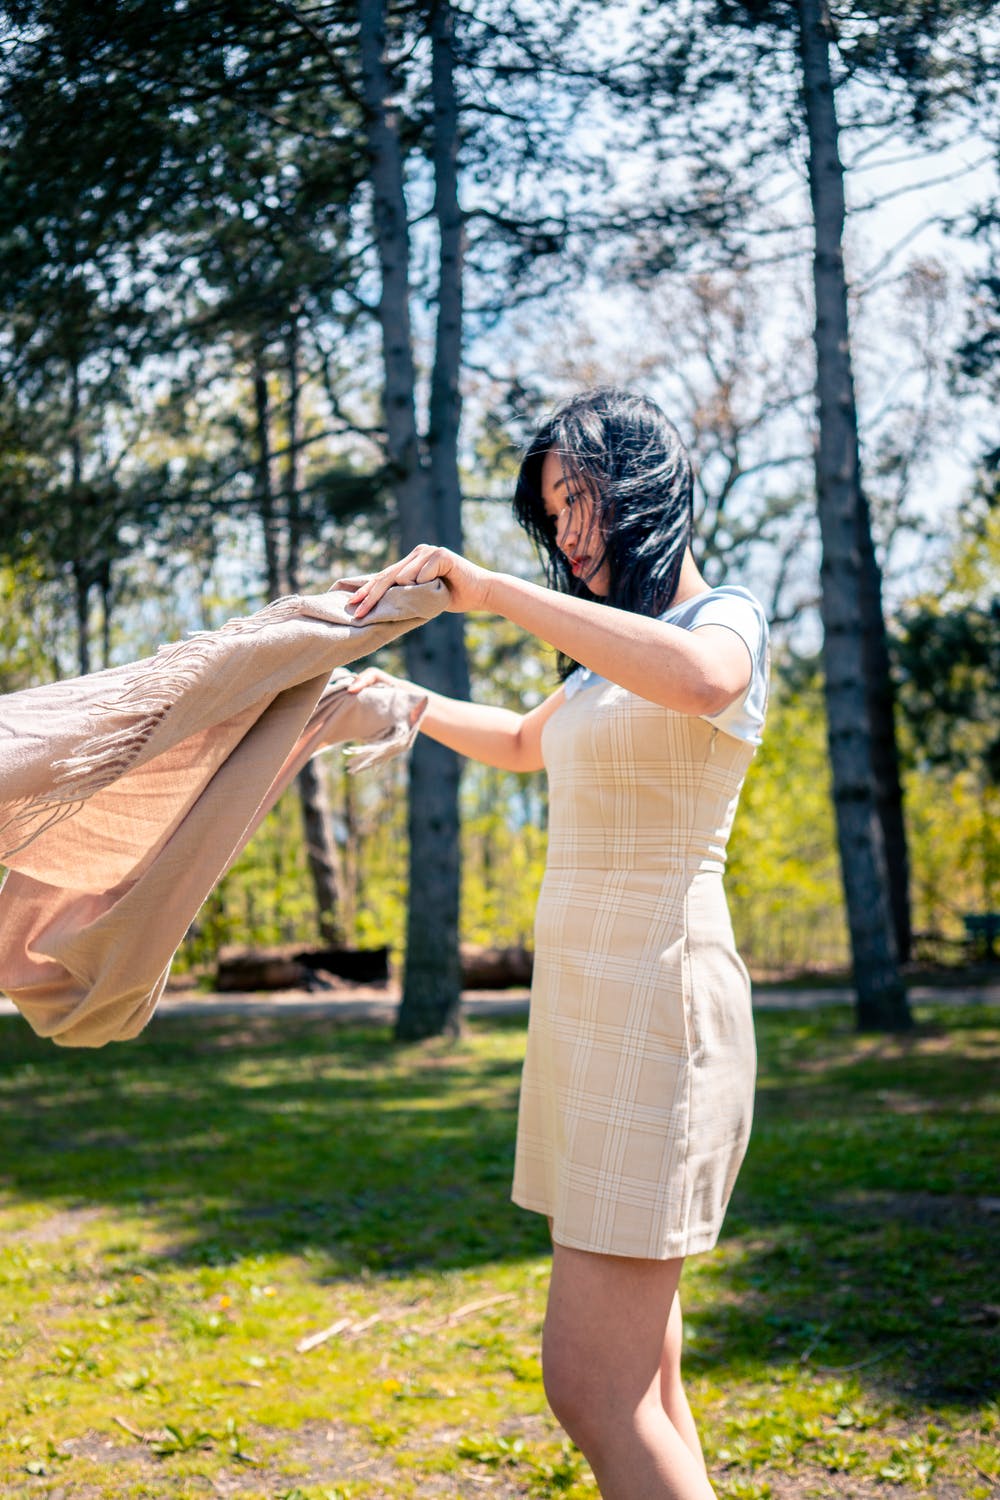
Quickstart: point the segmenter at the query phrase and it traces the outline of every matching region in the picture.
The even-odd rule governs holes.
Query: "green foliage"
[[[546,842],[544,822],[546,799],[542,775],[516,775],[485,767],[468,767],[463,788],[463,846],[462,931],[467,941],[487,946],[532,946],[535,906],[544,869]]]
[[[914,761],[975,772],[984,785],[1000,786],[1000,596],[996,581],[1000,573],[1000,506],[984,490],[966,507],[961,535],[954,545],[939,588],[912,601],[902,612],[893,647],[900,683],[900,702],[910,735],[910,755]]]
[[[926,933],[932,952],[936,938],[958,943],[964,936],[963,914],[997,910],[1000,892],[1000,788],[982,785],[973,773],[936,768],[922,771],[909,770],[904,777],[911,859],[915,931]]]
[[[339,313],[356,322],[359,306],[335,310],[334,297],[354,275],[350,206],[362,167],[357,115],[325,48],[297,20],[248,1],[225,8],[126,7],[20,6],[6,21],[0,76],[0,371],[7,384],[3,410],[4,457],[0,462],[0,558],[28,558],[62,588],[78,622],[80,671],[90,669],[91,594],[99,594],[107,650],[108,618],[154,550],[162,563],[158,587],[168,593],[177,550],[205,555],[227,515],[253,513],[254,424],[248,390],[238,385],[249,364],[272,371],[282,366],[292,328],[306,336],[299,369],[309,379],[313,418],[294,440],[303,444],[304,493],[282,500],[317,536],[384,496],[371,474],[380,464],[339,413],[335,441],[327,441],[338,385],[357,386],[366,342],[356,335],[348,361],[327,352],[344,341]],[[242,593],[253,591],[261,572],[244,535]]]
[[[54,613],[42,579],[35,568],[23,565],[17,569],[0,566],[0,693],[12,692],[35,685],[56,675],[46,651],[46,646],[55,632]]]
[[[780,671],[775,672],[764,740],[747,775],[731,839],[726,882],[738,945],[750,964],[759,970],[796,966],[827,966],[843,964],[847,957],[847,941],[832,802],[822,685],[816,672],[801,679]]]
[[[211,894],[188,933],[177,962],[177,972],[212,965],[223,946],[264,947],[319,941],[318,923],[310,884],[301,823],[301,808],[293,790],[284,795],[231,870]]]
[[[996,587],[1000,557],[1000,509],[984,490],[968,507],[971,521],[952,550],[938,592],[918,597],[902,612],[894,645],[904,732],[908,815],[913,839],[914,892],[918,927],[948,937],[960,937],[963,912],[995,910],[1000,901],[1000,600]]]
[[[978,768],[987,782],[1000,785],[1000,596],[984,609],[971,604],[952,612],[930,603],[907,610],[901,621],[901,633],[896,643],[896,656],[903,678],[902,702],[912,737],[913,755],[927,763],[962,769]]]

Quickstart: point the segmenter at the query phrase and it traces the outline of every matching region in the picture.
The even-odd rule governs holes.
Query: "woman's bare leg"
[[[679,1293],[675,1292],[667,1322],[666,1331],[660,1366],[660,1380],[661,1398],[666,1414],[697,1462],[702,1472],[707,1472],[700,1441],[681,1378],[681,1362],[683,1335],[683,1326]]]
[[[665,1409],[661,1367],[668,1345],[668,1325],[683,1262],[642,1260],[594,1254],[554,1245],[552,1278],[543,1339],[543,1370],[547,1395],[555,1415],[589,1460],[604,1500],[715,1500],[699,1455],[688,1445],[693,1428],[685,1399],[682,1409],[676,1401],[676,1386],[671,1382],[671,1399],[680,1423],[691,1425],[684,1436]]]

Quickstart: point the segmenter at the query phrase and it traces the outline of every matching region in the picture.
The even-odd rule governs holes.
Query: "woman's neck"
[[[699,571],[690,548],[686,548],[676,590],[671,605],[678,605],[697,595],[708,591],[710,587]]]

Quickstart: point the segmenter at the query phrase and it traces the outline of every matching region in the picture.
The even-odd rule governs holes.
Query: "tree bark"
[[[416,417],[416,387],[410,316],[410,247],[398,113],[392,103],[389,73],[385,61],[385,0],[360,0],[359,17],[367,144],[371,166],[374,229],[382,276],[379,310],[385,371],[384,408],[388,457],[398,506],[400,547],[404,553],[423,540],[462,545],[456,459],[454,479],[448,473],[448,451],[457,452],[457,370],[461,333],[461,225],[442,228],[442,277],[439,292],[439,326],[432,400],[438,400],[425,459]],[[401,1039],[433,1035],[457,1028],[461,990],[458,938],[460,882],[459,760],[453,753],[420,736],[411,757],[408,820],[410,844],[407,943],[403,995],[395,1030]],[[407,675],[421,684],[450,695],[468,696],[460,622],[447,614],[405,637]],[[438,94],[446,101],[450,84],[454,141],[445,150],[458,150],[449,14],[434,20],[435,151],[443,150],[449,124],[446,102],[439,139]],[[458,194],[441,185],[436,211]],[[447,61],[438,55],[447,35]],[[451,263],[445,272],[446,241]]]
[[[101,569],[98,584],[101,602],[101,656],[102,668],[107,669],[111,664],[111,628],[112,586],[111,563],[110,558],[106,556],[101,559]]]
[[[898,1031],[913,1025],[900,972],[891,911],[885,843],[875,801],[871,735],[864,655],[862,604],[863,569],[859,537],[861,482],[856,410],[850,354],[847,290],[842,245],[845,212],[843,174],[829,55],[830,19],[827,0],[797,0],[804,108],[809,142],[809,182],[815,225],[814,271],[819,432],[816,458],[817,498],[822,544],[821,587],[826,702],[839,845],[853,957],[859,1028]]]

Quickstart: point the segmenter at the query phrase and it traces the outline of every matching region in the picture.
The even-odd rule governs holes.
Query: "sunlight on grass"
[[[138,1042],[95,1053],[66,1053],[36,1039],[17,1021],[0,1022],[3,1173],[0,1179],[0,1489],[5,1496],[185,1496],[215,1489],[243,1500],[357,1500],[377,1496],[596,1496],[589,1470],[546,1412],[538,1355],[548,1270],[545,1223],[508,1203],[523,1024],[476,1024],[462,1041],[398,1048],[377,1032],[253,1017],[158,1020]],[[986,1500],[997,1480],[997,1294],[988,1281],[996,1235],[995,1156],[1000,1028],[986,1009],[927,1013],[916,1037],[890,1041],[854,1036],[845,1010],[760,1018],[761,1088],[753,1143],[718,1252],[692,1260],[685,1274],[688,1380],[720,1496],[951,1495]]]

